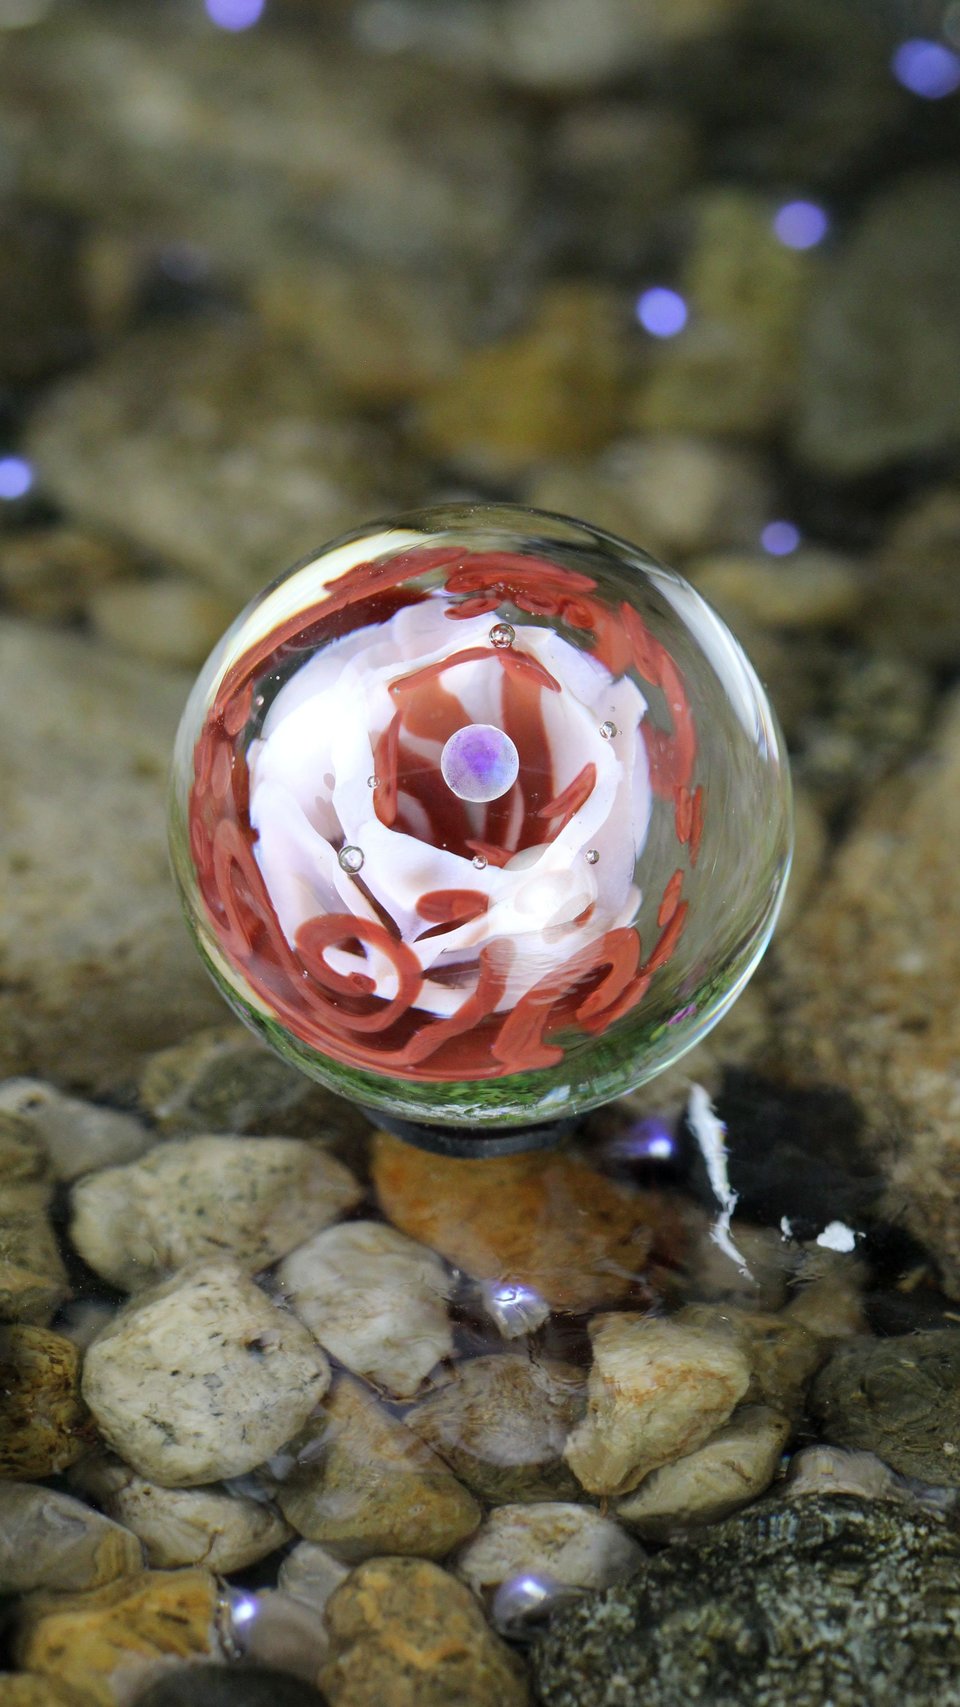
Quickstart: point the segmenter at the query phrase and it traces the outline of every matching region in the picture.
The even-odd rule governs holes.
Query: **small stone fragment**
[[[484,476],[511,476],[548,457],[588,453],[608,441],[619,425],[620,381],[623,359],[617,304],[608,291],[593,284],[567,283],[552,286],[541,301],[532,324],[498,342],[467,353],[455,372],[425,395],[416,408],[414,424],[417,437],[428,453]]]
[[[507,1501],[576,1498],[581,1489],[562,1456],[568,1433],[583,1414],[585,1403],[585,1375],[580,1369],[546,1358],[504,1354],[465,1359],[454,1366],[452,1381],[408,1410],[404,1421],[444,1459],[462,1482],[481,1498],[499,1504]]]
[[[219,1590],[216,1578],[205,1570],[142,1572],[80,1595],[35,1594],[22,1604],[15,1653],[24,1669],[44,1674],[77,1690],[88,1707],[117,1707],[132,1697],[140,1674],[147,1676],[156,1660],[221,1657],[218,1629]]]
[[[0,1594],[25,1593],[36,1589],[73,1590],[96,1588],[116,1578],[140,1571],[144,1559],[136,1536],[82,1502],[48,1488],[24,1482],[0,1481]]]
[[[349,1573],[349,1568],[327,1550],[310,1541],[301,1540],[285,1557],[280,1567],[277,1584],[284,1593],[304,1602],[319,1611],[323,1610],[329,1597]]]
[[[306,1539],[321,1543],[342,1559],[351,1562],[382,1553],[443,1557],[475,1531],[481,1519],[481,1508],[445,1465],[416,1435],[379,1406],[373,1396],[351,1377],[339,1377],[319,1414],[281,1456],[290,1464],[277,1489],[276,1499],[286,1518]]]
[[[100,1455],[91,1455],[74,1470],[70,1483],[92,1497],[106,1514],[137,1538],[145,1551],[147,1562],[154,1570],[199,1565],[223,1574],[241,1570],[265,1557],[289,1539],[291,1531],[276,1510],[264,1501],[245,1498],[211,1487],[188,1489],[163,1487],[140,1476],[122,1462]]]
[[[330,1354],[352,1371],[399,1397],[412,1397],[436,1363],[452,1354],[453,1338],[446,1305],[451,1280],[443,1263],[430,1251],[380,1221],[355,1221],[320,1232],[286,1257],[278,1269],[279,1279],[293,1310]]]
[[[42,1182],[7,1183],[0,1178],[0,1320],[46,1325],[69,1294],[69,1283],[48,1213],[51,1189]]]
[[[534,1505],[508,1504],[494,1509],[475,1536],[458,1555],[455,1571],[482,1599],[511,1577],[523,1575],[541,1576],[558,1584],[580,1588],[605,1588],[633,1574],[643,1556],[640,1548],[615,1521],[584,1505],[555,1502]]]
[[[828,1441],[874,1452],[895,1470],[933,1484],[960,1487],[960,1331],[948,1327],[880,1340],[862,1338],[839,1344],[815,1381],[810,1396],[810,1407]]]
[[[655,1231],[675,1256],[680,1237],[677,1217],[656,1194],[633,1192],[614,1184],[571,1155],[541,1151],[477,1161],[442,1157],[413,1148],[384,1132],[374,1142],[373,1175],[379,1201],[389,1221],[477,1279],[528,1286],[555,1308],[576,1311],[621,1300],[645,1270]]]
[[[667,1540],[687,1529],[719,1521],[764,1492],[773,1480],[791,1429],[788,1419],[764,1406],[749,1406],[737,1412],[729,1422],[697,1450],[651,1473],[632,1494],[617,1502],[616,1513],[619,1519],[646,1539]]]
[[[635,1488],[650,1472],[700,1447],[729,1416],[748,1389],[751,1371],[745,1354],[736,1344],[679,1319],[661,1319],[628,1313],[601,1315],[591,1323],[594,1359],[589,1378],[587,1415],[568,1438],[564,1457],[588,1492],[617,1495]]]
[[[329,1383],[329,1367],[323,1353],[299,1322],[276,1308],[236,1264],[225,1262],[197,1265],[137,1297],[93,1343],[86,1354],[83,1389],[104,1440],[140,1474],[166,1488],[202,1484],[247,1472],[275,1451],[301,1427]]]
[[[787,1498],[803,1498],[815,1495],[848,1495],[868,1499],[890,1499],[909,1505],[920,1506],[941,1515],[955,1511],[960,1499],[958,1489],[926,1485],[912,1477],[899,1475],[872,1452],[825,1445],[815,1445],[801,1449],[792,1457],[783,1493]]]
[[[232,1633],[234,1642],[245,1658],[263,1666],[275,1667],[310,1683],[315,1681],[328,1652],[329,1644],[322,1611],[277,1589],[263,1589],[253,1594],[235,1590],[231,1597]]]
[[[83,1174],[130,1162],[138,1158],[155,1143],[155,1135],[136,1117],[64,1093],[53,1086],[31,1078],[14,1078],[0,1084],[0,1111],[10,1111],[27,1124],[46,1153],[55,1178],[69,1182]]]
[[[283,1671],[256,1666],[246,1666],[228,1669],[206,1665],[191,1665],[170,1672],[136,1699],[135,1707],[326,1707],[319,1691],[306,1682]]]
[[[662,1552],[628,1582],[580,1600],[556,1616],[534,1655],[535,1682],[544,1707],[624,1707],[625,1702],[661,1707],[820,1707],[920,1707],[957,1701],[960,1676],[960,1539],[941,1519],[881,1500],[819,1497],[782,1504],[765,1502]]]
[[[192,1262],[227,1254],[250,1272],[268,1267],[311,1233],[327,1225],[358,1202],[362,1190],[347,1168],[319,1146],[289,1138],[216,1136],[159,1144],[143,1159],[127,1167],[106,1169],[79,1182],[72,1192],[71,1240],[92,1269],[119,1287],[135,1291]]]
[[[330,1600],[326,1613],[332,1649],[318,1681],[333,1707],[438,1707],[528,1707],[528,1692],[523,1665],[490,1630],[479,1606],[468,1588],[437,1566],[421,1559],[379,1558],[359,1566]]]
[[[33,1480],[60,1473],[91,1447],[93,1431],[90,1415],[80,1393],[80,1356],[70,1340],[36,1326],[0,1327],[0,1478]]]

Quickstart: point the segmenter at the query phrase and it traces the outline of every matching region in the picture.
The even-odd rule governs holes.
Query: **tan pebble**
[[[156,1140],[156,1135],[137,1117],[67,1094],[40,1080],[20,1076],[0,1084],[0,1111],[7,1110],[27,1124],[48,1159],[51,1171],[58,1180],[70,1181],[89,1172],[129,1162],[142,1155]]]
[[[91,1446],[94,1435],[92,1420],[80,1392],[80,1355],[71,1340],[40,1327],[19,1325],[0,1328],[0,1476],[31,1480],[57,1474],[76,1461]]]
[[[289,1539],[292,1531],[272,1505],[211,1487],[188,1489],[165,1488],[140,1476],[120,1461],[96,1454],[83,1461],[71,1475],[71,1484],[93,1498],[105,1513],[136,1536],[145,1550],[148,1565],[156,1569],[199,1565],[223,1573],[241,1570],[265,1557]]]
[[[198,668],[238,611],[237,601],[201,588],[187,579],[118,582],[96,589],[88,599],[87,610],[95,632],[125,654],[164,664],[188,668]]]
[[[50,1189],[44,1182],[0,1183],[0,1320],[46,1325],[70,1292],[67,1276],[48,1214]]]
[[[493,1509],[476,1535],[456,1557],[455,1571],[481,1598],[515,1575],[541,1574],[554,1583],[581,1588],[605,1588],[632,1575],[644,1558],[641,1549],[615,1521],[586,1505],[548,1502],[537,1504],[506,1504]]]
[[[589,1378],[587,1414],[566,1443],[565,1458],[587,1491],[600,1494],[624,1493],[637,1486],[648,1473],[698,1447],[728,1418],[750,1384],[750,1365],[737,1345],[683,1322],[680,1318],[659,1319],[628,1313],[599,1316],[591,1325],[594,1359]]]
[[[700,593],[735,627],[741,615],[763,627],[799,632],[820,628],[848,628],[856,621],[864,603],[866,584],[850,561],[837,553],[808,547],[775,562],[762,555],[734,554],[699,559],[684,569]]]
[[[734,1414],[730,1421],[698,1449],[651,1473],[635,1490],[617,1503],[616,1516],[646,1539],[667,1540],[675,1533],[719,1521],[764,1492],[773,1480],[790,1432],[789,1420],[766,1406],[748,1406]]]
[[[24,1482],[0,1481],[0,1593],[25,1593],[36,1589],[73,1590],[95,1588],[116,1578],[139,1571],[143,1564],[143,1550],[135,1535],[82,1502],[51,1489]]]

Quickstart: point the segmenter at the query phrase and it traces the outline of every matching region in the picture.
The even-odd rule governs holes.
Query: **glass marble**
[[[774,925],[791,857],[790,783],[783,741],[766,695],[736,639],[687,581],[633,545],[571,519],[512,506],[453,505],[379,522],[336,541],[271,584],[237,619],[202,670],[180,723],[172,783],[170,845],[187,917],[204,962],[239,1016],[303,1071],[373,1110],[425,1125],[504,1129],[566,1119],[638,1086],[678,1059],[724,1014],[756,967]]]

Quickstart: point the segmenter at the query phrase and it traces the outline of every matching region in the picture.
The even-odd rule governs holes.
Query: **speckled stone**
[[[283,1671],[259,1666],[215,1667],[207,1665],[193,1665],[172,1671],[136,1698],[135,1707],[324,1707],[323,1696],[309,1684]]]
[[[377,1554],[409,1554],[442,1558],[474,1532],[482,1518],[481,1508],[440,1459],[418,1437],[377,1404],[370,1392],[349,1376],[341,1376],[317,1415],[271,1466],[282,1477],[275,1496],[285,1517],[304,1538],[319,1543],[350,1563]]]
[[[747,1406],[740,1410],[700,1448],[654,1471],[631,1493],[616,1503],[616,1516],[644,1539],[665,1540],[682,1531],[719,1521],[764,1492],[772,1482],[790,1433],[789,1420],[765,1406]]]
[[[495,1508],[455,1561],[456,1572],[481,1598],[512,1577],[522,1575],[543,1576],[551,1582],[578,1588],[604,1588],[631,1575],[640,1563],[642,1551],[618,1523],[587,1506],[558,1502],[546,1502],[534,1505],[508,1504]]]
[[[193,1261],[229,1256],[250,1271],[262,1270],[355,1205],[362,1189],[347,1168],[322,1148],[293,1138],[200,1136],[156,1146],[145,1158],[126,1167],[106,1169],[80,1181],[72,1191],[71,1240],[89,1265],[104,1278],[127,1290],[138,1290]]]
[[[378,1558],[358,1567],[328,1603],[327,1619],[331,1640],[330,1658],[321,1670],[320,1685],[333,1707],[454,1707],[526,1707],[529,1694],[522,1664],[490,1630],[472,1593],[452,1576],[422,1559]]]
[[[828,1354],[830,1346],[800,1323],[792,1320],[788,1309],[777,1313],[755,1312],[709,1305],[689,1305],[681,1312],[680,1319],[720,1342],[736,1346],[746,1358],[750,1371],[750,1385],[747,1397],[751,1402],[764,1404],[792,1419],[799,1414],[807,1386],[813,1374]]]
[[[913,1506],[921,1506],[938,1515],[955,1513],[960,1502],[960,1489],[923,1484],[915,1478],[898,1474],[872,1452],[819,1444],[803,1448],[791,1457],[787,1478],[782,1490],[784,1498],[798,1499],[827,1495],[851,1495],[867,1499],[886,1499]]]
[[[648,1707],[803,1707],[928,1707],[956,1707],[960,1699],[960,1538],[935,1518],[892,1505],[849,1498],[813,1498],[788,1506],[757,1506],[648,1562],[631,1582],[586,1599],[558,1615],[534,1655],[534,1671],[544,1707],[619,1707],[641,1700]]]
[[[41,1181],[9,1182],[0,1178],[0,1320],[46,1325],[69,1294],[69,1283],[48,1213],[51,1192],[47,1184]]]
[[[452,1283],[447,1269],[434,1253],[380,1221],[360,1220],[319,1232],[284,1259],[277,1275],[291,1307],[329,1353],[356,1374],[400,1398],[411,1398],[437,1363],[453,1353],[453,1333],[446,1305]]]
[[[568,1434],[584,1413],[586,1374],[576,1367],[547,1358],[506,1354],[469,1358],[455,1364],[452,1381],[408,1410],[404,1421],[448,1463],[460,1480],[482,1499],[498,1504],[513,1500],[550,1500],[577,1498],[581,1487],[561,1456]]]
[[[203,1484],[250,1470],[275,1451],[301,1427],[329,1383],[329,1367],[323,1353],[299,1322],[277,1309],[237,1265],[226,1262],[201,1264],[135,1298],[95,1340],[86,1353],[82,1388],[104,1439],[138,1473],[167,1487]]]
[[[163,1487],[138,1475],[124,1463],[96,1453],[82,1461],[71,1474],[71,1485],[91,1496],[107,1515],[139,1539],[151,1568],[166,1569],[198,1564],[221,1574],[240,1570],[260,1560],[287,1541],[292,1532],[271,1504],[212,1487],[185,1489]]]
[[[143,1563],[142,1549],[136,1536],[82,1502],[48,1488],[24,1482],[0,1481],[0,1593],[25,1593],[36,1589],[77,1590],[96,1588],[116,1578],[139,1571]]]
[[[656,1194],[635,1192],[617,1186],[571,1155],[541,1151],[476,1161],[442,1157],[411,1147],[384,1132],[374,1142],[373,1175],[380,1205],[391,1222],[479,1280],[521,1283],[557,1308],[577,1311],[621,1300],[644,1270],[655,1238],[675,1252],[681,1238],[676,1216]]]
[[[137,1697],[134,1707],[324,1707],[323,1698],[317,1689],[284,1671],[256,1666],[222,1668],[205,1665],[194,1665],[173,1671]]]
[[[662,1319],[625,1313],[601,1315],[590,1324],[594,1358],[589,1377],[587,1414],[568,1439],[564,1456],[583,1486],[591,1493],[620,1495],[636,1487],[648,1473],[700,1447],[728,1417],[749,1388],[751,1367],[737,1343],[676,1318]]]
[[[0,1329],[0,1477],[31,1480],[57,1474],[76,1461],[92,1445],[93,1431],[91,1416],[80,1394],[80,1355],[70,1340],[38,1326],[12,1326]]]
[[[25,1670],[40,1672],[77,1689],[87,1707],[118,1707],[136,1691],[138,1672],[147,1675],[157,1660],[220,1657],[218,1583],[212,1574],[201,1570],[147,1572],[122,1578],[100,1589],[77,1595],[33,1595],[21,1604],[14,1655]]]
[[[950,1328],[879,1340],[859,1338],[838,1346],[816,1380],[810,1394],[810,1408],[827,1439],[835,1444],[873,1451],[894,1469],[930,1483],[960,1487],[960,1330]]]

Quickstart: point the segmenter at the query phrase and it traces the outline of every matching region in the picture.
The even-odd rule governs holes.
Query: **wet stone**
[[[209,592],[187,579],[172,577],[160,580],[117,582],[92,591],[85,607],[95,633],[122,652],[169,666],[196,669],[201,665],[237,612],[237,600]]]
[[[61,621],[78,618],[84,613],[89,598],[101,588],[128,573],[131,567],[129,554],[108,540],[72,527],[61,526],[25,531],[0,540],[0,588],[12,611],[38,620]]]
[[[516,1576],[531,1576],[567,1586],[586,1589],[607,1587],[634,1574],[643,1556],[640,1548],[618,1523],[587,1506],[553,1502],[534,1505],[505,1504],[492,1511],[476,1535],[458,1555],[455,1565],[456,1573],[483,1599],[505,1582]]]
[[[198,1265],[136,1297],[95,1340],[85,1355],[83,1389],[104,1440],[139,1474],[166,1487],[193,1486],[244,1473],[262,1462],[301,1427],[330,1382],[326,1357],[299,1322],[277,1309],[236,1264],[225,1261]]]
[[[697,1450],[655,1471],[632,1493],[617,1503],[616,1514],[622,1523],[646,1539],[667,1540],[685,1530],[719,1521],[764,1492],[773,1480],[791,1430],[787,1418],[764,1406],[748,1406],[737,1412],[729,1422]]]
[[[533,1657],[543,1707],[621,1707],[625,1700],[641,1700],[650,1707],[780,1707],[824,1707],[927,1707],[931,1700],[952,1703],[960,1698],[960,1538],[938,1519],[881,1501],[824,1497],[753,1508],[650,1560],[631,1582],[585,1599],[558,1615]]]
[[[874,1452],[893,1469],[930,1483],[960,1487],[960,1330],[942,1329],[882,1340],[858,1339],[839,1346],[816,1380],[810,1394],[811,1410],[827,1439],[836,1444]]]
[[[106,1169],[77,1183],[72,1194],[71,1240],[89,1265],[104,1278],[125,1290],[137,1290],[192,1262],[227,1254],[250,1272],[268,1267],[302,1240],[354,1206],[362,1189],[345,1166],[319,1147],[293,1138],[200,1136],[156,1146],[147,1157],[125,1168]]]
[[[350,1106],[328,1095],[258,1042],[244,1026],[213,1026],[181,1043],[152,1054],[145,1064],[139,1086],[139,1101],[165,1136],[179,1138],[204,1133],[251,1133],[269,1131],[305,1137],[328,1137],[333,1115],[348,1133],[357,1128],[358,1118]]]
[[[204,1570],[144,1572],[80,1595],[33,1595],[21,1604],[15,1648],[16,1657],[25,1670],[42,1673],[77,1689],[87,1707],[117,1707],[130,1699],[140,1674],[146,1678],[158,1660],[222,1657],[218,1632],[219,1590],[215,1576]]]
[[[568,1438],[564,1456],[585,1489],[601,1495],[624,1493],[636,1487],[650,1472],[700,1447],[729,1416],[750,1386],[750,1365],[739,1346],[677,1319],[659,1319],[631,1314],[602,1315],[591,1323],[594,1359],[589,1378],[587,1415]]]
[[[170,1672],[136,1698],[133,1707],[324,1707],[323,1698],[316,1688],[284,1671],[258,1666],[222,1668],[205,1665],[193,1665]]]
[[[320,1668],[328,1653],[329,1643],[323,1616],[318,1609],[275,1589],[263,1589],[249,1596],[242,1590],[232,1598],[232,1638],[244,1658],[267,1667],[276,1667],[311,1684],[316,1681]]]
[[[306,1539],[317,1542],[350,1563],[377,1554],[410,1554],[442,1558],[474,1532],[481,1519],[481,1508],[440,1459],[416,1435],[388,1413],[358,1381],[342,1375],[317,1415],[269,1466],[279,1480],[275,1498],[288,1521]]]
[[[78,1500],[48,1488],[22,1482],[0,1481],[0,1594],[25,1593],[38,1589],[65,1591],[96,1588],[116,1578],[140,1571],[144,1559],[136,1536]]]
[[[31,1078],[13,1078],[0,1083],[0,1119],[7,1110],[26,1125],[48,1160],[55,1178],[69,1182],[80,1175],[135,1160],[155,1142],[154,1134],[135,1116],[69,1095],[49,1084]]]
[[[265,1501],[250,1499],[213,1487],[185,1489],[163,1487],[140,1476],[123,1463],[103,1455],[91,1455],[71,1474],[71,1486],[93,1499],[106,1514],[142,1543],[148,1565],[159,1570],[198,1564],[221,1573],[244,1569],[282,1546],[292,1533],[277,1511]]]
[[[851,562],[839,553],[820,548],[803,547],[782,561],[774,562],[762,555],[730,553],[700,558],[686,566],[686,572],[698,590],[736,631],[743,619],[762,626],[799,634],[812,630],[839,628],[848,630],[856,626],[867,589]]]
[[[284,1558],[278,1574],[278,1586],[286,1594],[322,1611],[329,1597],[347,1576],[349,1568],[328,1551],[315,1543],[302,1540]]]
[[[869,607],[865,613],[867,632],[877,647],[927,666],[952,668],[960,649],[960,615],[957,592],[960,575],[960,486],[953,484],[922,493],[896,520],[873,561]]]
[[[676,1320],[709,1336],[715,1344],[735,1347],[745,1359],[749,1370],[750,1383],[747,1397],[751,1403],[761,1403],[790,1418],[799,1416],[808,1382],[828,1354],[829,1347],[820,1337],[790,1317],[788,1310],[772,1313],[709,1305],[688,1305]]]
[[[453,1333],[446,1306],[452,1282],[444,1264],[431,1252],[382,1222],[355,1221],[321,1232],[287,1256],[278,1269],[279,1282],[293,1310],[331,1355],[353,1372],[398,1397],[412,1397],[437,1363],[453,1353]]]
[[[440,1157],[415,1149],[382,1132],[374,1143],[373,1177],[381,1209],[395,1225],[477,1279],[520,1284],[533,1290],[556,1309],[579,1310],[621,1300],[644,1270],[658,1224],[664,1241],[679,1241],[675,1214],[654,1194],[634,1193],[613,1184],[571,1155],[539,1152],[474,1161]]]
[[[37,1181],[8,1183],[0,1178],[0,1320],[46,1325],[69,1294],[69,1283],[48,1213],[51,1193],[47,1185]]]
[[[872,1452],[825,1445],[804,1447],[791,1458],[787,1480],[782,1490],[785,1497],[798,1499],[816,1495],[849,1495],[869,1499],[887,1499],[910,1505],[923,1507],[938,1516],[954,1512],[960,1502],[958,1489],[926,1485],[912,1477],[899,1475]]]
[[[330,1657],[320,1672],[320,1685],[332,1707],[448,1707],[527,1707],[529,1696],[522,1662],[490,1630],[476,1599],[461,1582],[423,1559],[375,1558],[356,1569],[328,1603],[327,1618],[331,1641]]]
[[[31,1480],[58,1474],[77,1460],[92,1445],[93,1431],[90,1414],[80,1394],[80,1356],[71,1341],[44,1328],[20,1325],[0,1328],[0,1477]]]
[[[81,1696],[77,1692],[40,1675],[21,1673],[0,1673],[0,1707],[89,1707],[89,1695]]]
[[[585,1375],[576,1367],[547,1358],[505,1354],[470,1358],[455,1364],[451,1382],[407,1411],[404,1422],[445,1460],[460,1480],[480,1498],[494,1503],[577,1498],[581,1487],[561,1456],[568,1434],[582,1416],[585,1402]]]

